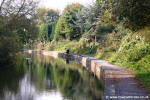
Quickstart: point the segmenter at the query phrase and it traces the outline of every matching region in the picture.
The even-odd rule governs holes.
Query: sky
[[[41,0],[41,4],[42,8],[43,6],[47,8],[51,8],[60,10],[62,13],[63,9],[67,6],[66,5],[73,3],[79,3],[84,5],[88,5],[93,3],[95,0]]]

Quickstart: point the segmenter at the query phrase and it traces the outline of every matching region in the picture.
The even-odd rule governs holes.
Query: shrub
[[[114,29],[115,27],[114,26],[110,24],[111,25],[98,25],[96,28],[96,34],[101,35],[102,35],[106,33],[111,33]]]
[[[110,60],[110,61],[114,63],[118,63],[129,68],[130,69],[134,71],[138,71],[138,72],[142,71],[140,70],[142,67],[142,69],[146,68],[149,69],[149,68],[145,66],[149,66],[149,63],[144,63],[146,60],[146,62],[148,61],[147,57],[150,53],[150,43],[146,42],[143,41],[141,37],[137,34],[129,33],[131,34],[127,34],[122,40],[120,47],[117,52]],[[139,67],[140,65],[140,68]]]

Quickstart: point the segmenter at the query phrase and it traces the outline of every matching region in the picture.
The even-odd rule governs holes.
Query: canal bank
[[[31,53],[40,54],[54,57],[55,58],[63,58],[71,60],[81,65],[86,68],[89,72],[96,76],[99,80],[101,80],[105,87],[104,92],[104,96],[103,100],[113,100],[112,98],[119,100],[122,100],[124,97],[124,100],[133,100],[137,99],[139,100],[143,100],[147,97],[141,97],[143,96],[147,96],[148,94],[148,92],[143,87],[135,78],[134,74],[122,67],[109,64],[109,63],[103,60],[101,60],[85,55],[80,56],[78,55],[66,55],[66,54],[53,51],[49,51],[33,50],[27,50],[24,52]],[[112,97],[113,96],[115,97]]]

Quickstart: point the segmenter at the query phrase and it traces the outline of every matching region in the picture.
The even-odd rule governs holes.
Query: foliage
[[[100,26],[97,25],[96,30],[96,34],[101,34],[108,33],[112,33],[113,29],[114,31],[114,26],[112,25],[100,25],[102,26],[98,25]]]
[[[94,5],[90,6],[89,6],[85,9],[87,9],[87,11],[85,15],[87,16],[85,23],[86,27],[85,25],[85,32],[88,32],[92,29],[96,30],[95,29],[97,24],[98,24],[100,23],[96,20],[98,19],[100,14],[101,14],[103,10],[102,11],[103,8],[101,4],[99,3],[95,3]]]
[[[54,22],[58,20],[59,18],[59,11],[57,10],[45,8],[38,8],[37,10],[36,17],[38,20],[38,24],[41,25],[39,24],[44,24]]]
[[[52,22],[48,24],[48,31],[50,38],[51,42],[53,40],[55,36],[55,32],[57,21],[53,22]]]
[[[39,8],[38,7],[36,16],[38,20],[39,25],[40,24],[46,23],[46,21],[47,9],[45,8]]]
[[[42,24],[40,25],[39,36],[39,40],[43,41],[41,42],[48,41],[49,40],[48,33],[48,25],[46,24]]]
[[[61,37],[63,39],[67,39],[72,40],[77,38],[80,37],[81,33],[80,35],[81,31],[80,33],[80,28],[75,25],[74,21],[78,20],[77,19],[76,13],[77,14],[80,9],[81,11],[82,6],[83,5],[81,5],[77,3],[78,4],[73,4],[69,5],[66,7],[58,21],[57,25],[56,26],[56,33],[57,35],[55,36]]]
[[[21,47],[21,43],[19,41],[19,37],[17,35],[13,34],[12,35],[6,36],[0,36],[0,65],[3,66],[6,64],[12,63],[11,58],[16,55],[14,54],[19,51],[20,51]]]
[[[150,21],[150,10],[149,12],[150,6],[150,1],[148,0],[141,0],[143,1],[139,0],[114,0],[113,5],[113,14],[115,14],[116,15],[118,19],[126,21],[125,22],[125,26],[130,28],[134,30],[140,29],[150,24],[149,19]]]
[[[30,17],[32,17],[34,15],[38,5],[38,1],[36,0],[1,0],[0,3],[0,14],[1,16],[5,16],[9,17],[13,15],[14,19],[15,17],[19,18],[23,16]]]
[[[88,15],[89,9],[85,7],[84,7],[76,13],[76,17],[77,17],[76,21],[74,21],[74,24],[79,28],[81,33],[79,34],[83,34],[85,31],[86,25],[86,21],[88,17]]]
[[[134,71],[134,72],[138,78],[139,78],[144,82],[145,86],[150,87],[149,83],[148,85],[149,79],[148,81],[149,77],[149,73],[148,75],[149,71],[150,71],[148,66],[150,66],[149,60],[150,50],[150,43],[148,42],[144,42],[144,40],[137,34],[129,33],[131,34],[127,34],[122,40],[119,48],[116,54],[110,59],[112,63],[118,64],[124,66],[133,71]]]
[[[134,34],[129,34],[124,38],[123,39],[121,43],[120,48],[119,48],[117,53],[119,53],[115,55],[119,56],[120,55],[124,55],[124,58],[119,58],[118,61],[119,63],[119,60],[121,64],[122,62],[120,61],[126,62],[136,62],[140,60],[146,55],[150,53],[149,48],[150,50],[149,45],[149,43],[141,42],[142,41],[140,37],[138,35]],[[115,57],[117,58],[119,57]]]
[[[0,57],[1,55],[0,62],[1,64],[5,64],[11,62],[12,62],[12,60],[13,56],[23,48],[23,44],[24,44],[32,40],[34,41],[36,37],[38,32],[37,31],[36,23],[34,19],[34,16],[37,5],[38,4],[37,1],[33,0],[29,1],[23,0],[20,1],[16,0],[1,0],[0,3]]]
[[[53,50],[58,51],[65,52],[65,48],[68,48],[70,51],[71,53],[73,50],[73,48],[77,48],[79,44],[77,41],[69,41],[65,40],[67,41],[60,41],[56,43],[53,43],[53,47],[52,45],[53,49]]]
[[[14,24],[13,26],[17,29],[15,30],[18,35],[19,35],[21,42],[25,44],[30,42],[32,39],[33,41],[37,39],[38,35],[38,28],[36,24],[37,24],[34,19],[34,18],[29,19],[25,17],[23,17],[21,18],[16,20],[15,26]]]
[[[40,41],[42,42],[46,42],[54,40],[53,39],[55,34],[55,30],[56,24],[58,22],[50,22],[52,23],[45,24],[41,24],[39,30],[39,36],[38,36]]]
[[[47,22],[54,22],[58,20],[59,18],[59,11],[57,10],[52,9],[48,9],[47,14]]]

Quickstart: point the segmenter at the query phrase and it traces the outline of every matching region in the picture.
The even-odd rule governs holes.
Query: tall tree
[[[33,19],[32,19],[35,14],[35,13],[38,3],[36,0],[1,0],[0,3],[0,56],[1,56],[0,60],[0,64],[3,63],[7,62],[11,57],[12,56],[22,48],[21,44],[30,39],[33,39],[32,36],[35,36],[36,32],[34,34],[33,30],[31,33],[31,28],[32,26],[32,30],[36,29],[36,25],[33,23],[35,23]]]
[[[36,15],[38,19],[39,25],[42,24],[53,22],[57,21],[59,17],[59,11],[57,10],[46,8],[38,8],[37,13]]]
[[[46,17],[48,23],[49,22],[54,22],[58,20],[59,18],[59,11],[57,10],[52,9],[48,9],[47,14],[47,19]]]
[[[150,24],[150,9],[149,11],[150,7],[150,0],[113,0],[113,14],[116,15],[119,20],[123,20],[125,23],[126,27],[128,27],[134,30],[140,29]]]
[[[78,28],[74,22],[77,20],[77,15],[75,14],[77,14],[79,10],[81,10],[83,6],[80,4],[76,3],[74,4],[68,5],[64,10],[61,16],[58,21],[56,28],[56,34],[61,37],[65,39],[71,39],[69,40],[75,39],[79,37],[80,37],[81,34],[79,33],[81,33],[79,27]]]

